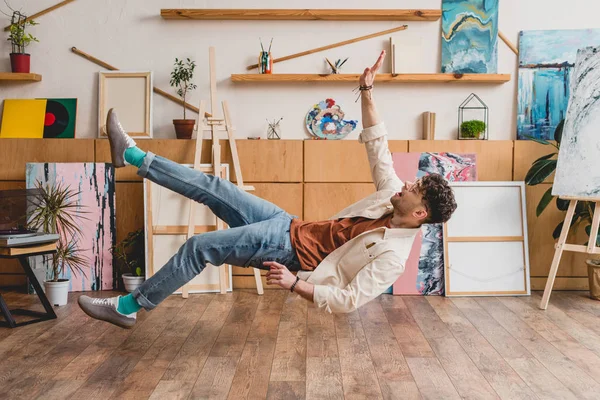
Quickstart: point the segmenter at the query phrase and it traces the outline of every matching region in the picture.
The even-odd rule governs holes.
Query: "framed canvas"
[[[408,258],[405,263],[405,268],[404,272],[393,285],[392,291],[393,295],[444,295],[444,262],[442,224],[424,224],[415,238]],[[427,152],[422,153],[412,152],[410,153],[393,153],[394,168],[398,177],[403,181],[411,181],[427,175],[440,174],[449,182],[458,181],[477,181],[476,154],[435,153]]]
[[[152,138],[152,99],[153,85],[151,72],[134,72],[108,71],[99,73],[99,106],[98,115],[99,137],[106,137],[106,119],[109,109],[114,108],[121,124],[127,133],[133,138]]]
[[[444,226],[443,232],[444,238],[445,290],[446,296],[475,296],[530,295],[529,264],[526,211],[524,182],[451,182],[458,207],[451,219]]]
[[[146,255],[146,278],[150,278],[172,257],[185,242],[189,216],[190,200],[145,178],[144,183],[144,195]],[[188,283],[189,293],[220,292],[220,268],[227,268],[226,279],[227,291],[232,291],[232,265],[224,265],[219,267],[208,264],[202,272]],[[208,207],[195,202],[195,233],[200,234],[224,228],[224,222],[217,219]],[[221,178],[229,179],[229,164],[221,164]],[[213,168],[211,164],[201,164],[200,169],[205,172],[211,172]],[[182,293],[181,289],[173,293]],[[192,169],[193,165],[186,165]]]

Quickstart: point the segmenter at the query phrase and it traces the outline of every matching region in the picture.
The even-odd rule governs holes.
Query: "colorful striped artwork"
[[[554,132],[556,127],[566,116],[570,93],[571,76],[578,49],[590,46],[600,46],[600,29],[586,29],[584,30],[547,30],[525,31],[520,32],[519,47],[519,63],[517,129],[517,139],[526,139],[530,137],[548,140],[554,140]]]
[[[89,267],[86,271],[86,277],[79,273],[75,276],[70,270],[66,269],[61,277],[70,279],[70,291],[110,290],[114,289],[117,281],[113,269],[113,258],[111,250],[116,241],[115,208],[115,186],[114,169],[111,164],[99,163],[28,163],[26,167],[26,188],[35,188],[38,181],[47,187],[60,183],[67,185],[73,190],[80,192],[77,202],[77,209],[83,213],[77,217],[82,231],[82,236],[75,238],[83,256],[89,261]],[[50,274],[48,266],[38,256],[35,264],[36,268],[45,267]]]
[[[442,224],[426,224],[422,226],[421,231],[416,237],[408,259],[405,265],[405,271],[393,286],[393,294],[414,295],[444,295],[444,260]],[[424,176],[436,173],[445,177],[449,181],[456,182],[477,181],[476,154],[432,153],[393,153],[394,167],[399,178],[403,181],[412,181]]]
[[[498,0],[442,0],[442,53],[441,72],[446,73],[497,73],[498,5]]]

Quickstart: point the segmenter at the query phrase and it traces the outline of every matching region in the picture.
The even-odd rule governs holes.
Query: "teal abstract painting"
[[[498,0],[442,0],[442,61],[441,72],[446,73],[497,73],[498,5]]]
[[[571,76],[578,49],[587,47],[600,45],[600,29],[586,30],[547,30],[525,31],[520,32],[519,45],[518,113],[517,120],[517,139],[526,139],[530,137],[549,140],[553,140],[554,131],[559,122],[565,118],[570,95]]]

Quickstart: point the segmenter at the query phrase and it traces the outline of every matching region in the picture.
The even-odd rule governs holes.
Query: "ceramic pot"
[[[130,293],[132,292],[140,286],[145,280],[146,279],[142,276],[134,276],[130,273],[127,273],[122,275],[123,283],[124,281],[125,290]]]
[[[69,283],[69,279],[60,279],[56,282],[50,281],[44,281],[44,285],[45,291],[46,296],[51,305],[56,306],[61,306],[66,305],[68,301]]]
[[[30,73],[30,54],[20,53],[10,53],[11,69],[13,73]]]
[[[175,128],[177,139],[191,139],[196,121],[193,119],[174,119],[173,122]]]

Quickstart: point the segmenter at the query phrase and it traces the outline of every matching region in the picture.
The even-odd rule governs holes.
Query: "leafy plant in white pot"
[[[80,193],[61,183],[46,187],[37,181],[37,186],[41,193],[40,197],[35,202],[31,211],[29,223],[35,230],[51,233],[58,233],[57,252],[43,257],[50,266],[51,275],[44,283],[45,293],[50,303],[57,306],[66,305],[68,301],[69,279],[64,277],[68,268],[75,277],[80,273],[86,276],[85,269],[89,262],[86,257],[81,256],[76,237],[81,236],[81,228],[78,219],[83,217],[84,212],[80,208],[76,201]]]
[[[124,289],[128,292],[132,292],[144,282],[145,278],[145,258],[144,235],[143,229],[139,229],[129,233],[125,239],[113,247],[112,251],[117,263],[117,267],[122,274]]]

